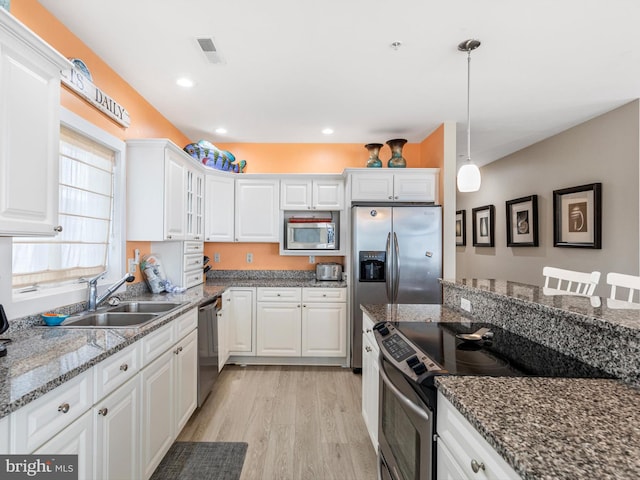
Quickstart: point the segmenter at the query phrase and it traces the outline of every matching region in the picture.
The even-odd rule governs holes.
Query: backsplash
[[[315,279],[315,270],[210,270],[206,275],[207,281],[212,280],[242,279],[251,280],[267,280],[276,278],[279,279],[304,280]]]

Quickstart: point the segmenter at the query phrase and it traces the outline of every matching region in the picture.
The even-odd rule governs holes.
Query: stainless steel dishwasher
[[[219,356],[218,327],[217,313],[221,307],[221,297],[213,297],[215,298],[205,300],[199,307],[198,323],[198,407],[201,407],[205,399],[212,390],[214,384],[218,376],[218,360]]]

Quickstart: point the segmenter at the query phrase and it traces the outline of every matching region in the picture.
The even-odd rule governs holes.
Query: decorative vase
[[[381,147],[383,147],[383,144],[371,143],[364,146],[369,152],[369,158],[366,165],[367,168],[382,168],[382,163],[378,156]]]
[[[386,142],[390,147],[392,152],[392,157],[389,159],[387,167],[391,168],[406,168],[406,161],[402,154],[402,150],[403,146],[407,143],[407,139],[393,139]]]

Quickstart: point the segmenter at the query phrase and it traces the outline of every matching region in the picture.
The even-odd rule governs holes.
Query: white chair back
[[[640,299],[634,300],[635,292],[640,291],[640,277],[624,274],[611,272],[607,274],[606,281],[611,287],[610,294],[610,299],[623,300],[632,303],[640,303]],[[627,298],[616,298],[617,288],[618,287],[624,288],[628,290]]]
[[[581,272],[556,268],[554,267],[545,266],[543,269],[543,275],[545,279],[544,289],[556,290],[556,294],[565,294],[587,296],[593,296],[596,286],[597,288],[601,273],[597,271],[589,272]]]

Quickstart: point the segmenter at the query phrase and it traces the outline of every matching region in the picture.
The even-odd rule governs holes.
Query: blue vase
[[[402,155],[402,150],[403,146],[407,143],[407,139],[393,139],[386,142],[392,150],[392,156],[388,162],[388,168],[406,168],[406,161]]]
[[[383,144],[372,143],[370,144],[366,144],[365,147],[369,152],[369,158],[366,165],[367,168],[382,168],[382,162],[378,157],[379,151]]]

